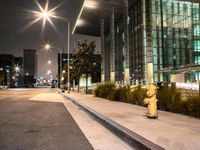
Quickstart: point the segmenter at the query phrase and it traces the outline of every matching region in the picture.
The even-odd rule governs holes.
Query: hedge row
[[[183,101],[182,92],[175,88],[168,87],[164,87],[164,88],[158,90],[157,94],[158,104],[158,109],[171,112],[178,113],[195,117],[200,118],[200,98],[198,94],[186,94],[186,99],[185,97]],[[95,96],[108,99],[115,101],[118,101],[130,103],[139,105],[144,106],[143,101],[143,100],[146,96],[146,89],[144,89],[140,86],[131,89],[129,86],[121,86],[117,88],[114,84],[109,83],[98,85],[94,92]]]

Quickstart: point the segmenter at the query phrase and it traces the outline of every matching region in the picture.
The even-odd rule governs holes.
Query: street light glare
[[[19,71],[19,67],[16,67],[16,71]]]
[[[85,21],[83,19],[79,19],[77,23],[77,26],[81,26],[85,24]]]
[[[48,64],[51,64],[52,63],[50,59],[48,62]]]
[[[39,21],[39,20],[43,20],[43,24],[42,29],[44,29],[47,21],[49,22],[56,32],[57,32],[57,30],[54,24],[51,19],[52,18],[62,19],[62,17],[57,16],[55,12],[56,9],[60,7],[63,3],[58,4],[58,5],[51,9],[49,9],[49,0],[47,0],[44,9],[37,0],[35,0],[35,2],[39,9],[39,11],[31,11],[35,14],[36,18],[34,22],[35,23]]]
[[[48,12],[44,11],[46,12],[41,13],[39,16],[42,18],[46,19],[50,16]]]
[[[48,75],[51,74],[51,70],[48,70],[47,73]]]
[[[97,2],[96,2],[92,0],[87,0],[84,6],[87,8],[93,9],[97,8]]]
[[[50,50],[51,46],[51,45],[47,43],[47,44],[44,45],[44,49],[46,50]]]
[[[20,70],[20,66],[16,65],[14,66],[14,70],[16,73],[20,72],[21,68]]]

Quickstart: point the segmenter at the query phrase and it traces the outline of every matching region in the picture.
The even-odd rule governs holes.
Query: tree
[[[75,82],[78,86],[78,93],[79,91],[79,84],[80,78],[83,72],[82,67],[81,69],[81,64],[79,60],[79,55],[77,55],[76,53],[72,56],[71,67],[71,71],[70,69],[71,73],[71,76],[70,76],[72,80],[76,81]]]
[[[75,84],[78,85],[78,93],[79,91],[79,80],[82,74],[82,71],[80,66],[79,68],[80,64],[79,59],[76,57],[79,55],[73,54],[70,59],[70,66],[69,64],[70,68],[69,72],[70,74],[70,84],[74,83],[72,82],[75,81]],[[63,67],[63,71],[64,69],[65,73],[63,73],[64,81],[62,82],[67,83],[68,81],[68,64],[65,64]]]
[[[98,66],[96,64],[99,62],[96,62],[95,52],[95,48],[96,46],[95,41],[89,42],[86,40],[83,42],[78,42],[78,46],[75,53],[74,52],[72,64],[73,75],[75,79],[79,81],[81,75],[85,74],[86,82],[86,95],[88,92],[88,79],[90,75],[95,74]]]
[[[70,68],[69,72],[70,74],[70,86],[72,82],[73,84],[73,80],[75,80],[77,84],[78,80],[79,75],[78,77],[77,74],[79,72],[75,71],[74,72],[74,68],[72,64],[73,64],[73,60],[72,62],[73,58],[74,57],[71,57]],[[63,84],[68,82],[68,64],[66,64],[63,66],[63,70],[66,72],[62,73],[62,74],[64,78]]]

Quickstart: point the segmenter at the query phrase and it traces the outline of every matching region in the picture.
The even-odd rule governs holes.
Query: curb
[[[127,128],[108,118],[104,116],[90,108],[81,103],[74,99],[59,92],[65,99],[69,99],[70,100],[76,105],[79,107],[80,107],[86,112],[93,116],[96,120],[104,126],[127,143],[132,147],[137,150],[163,150],[165,149],[160,146],[139,135],[135,133]]]

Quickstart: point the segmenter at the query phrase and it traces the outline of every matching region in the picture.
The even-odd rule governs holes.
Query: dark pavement
[[[36,94],[42,92],[38,90],[28,91],[14,91],[0,92],[0,150],[92,150],[93,148],[77,125],[72,117],[65,107],[62,103],[39,102],[33,101],[28,101],[28,99]],[[51,90],[47,92],[52,92]]]

